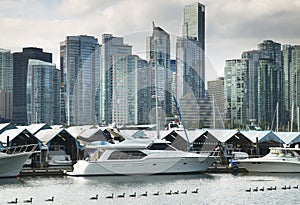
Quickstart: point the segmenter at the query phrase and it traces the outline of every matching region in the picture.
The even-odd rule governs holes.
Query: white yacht
[[[36,145],[34,145],[34,148],[29,145],[24,145],[26,146],[18,147],[14,147],[7,149],[1,150],[0,155],[0,176],[1,178],[6,177],[14,177],[18,176],[23,166],[26,161],[35,151]]]
[[[300,155],[296,152],[300,150],[299,148],[290,148],[274,147],[270,147],[270,151],[266,156],[259,158],[254,158],[238,160],[240,166],[244,167],[247,171],[252,172],[257,172],[288,173],[295,173],[300,172]]]
[[[75,164],[73,166],[73,172],[66,172],[67,175],[76,176],[111,175],[133,175],[156,174],[188,173],[199,172],[204,172],[214,161],[216,157],[211,157],[209,153],[198,154],[189,152],[180,151],[170,145],[167,141],[155,139],[156,140],[144,139],[138,140],[126,140],[117,144],[98,145],[87,149],[93,150],[91,157],[85,160],[80,160]]]

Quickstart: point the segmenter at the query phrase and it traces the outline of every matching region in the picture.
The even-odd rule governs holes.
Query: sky
[[[23,47],[42,47],[44,51],[53,53],[53,61],[59,69],[59,44],[71,35],[91,35],[96,37],[101,44],[101,34],[110,33],[116,36],[124,37],[124,42],[133,46],[133,53],[145,59],[146,37],[152,35],[152,21],[170,34],[171,40],[171,58],[175,59],[175,44],[177,36],[182,36],[183,10],[185,5],[196,2],[189,0],[63,0],[0,0],[0,48],[9,49],[13,52],[21,52]],[[205,5],[206,19],[206,80],[213,80],[223,75],[225,60],[239,58],[243,51],[256,49],[258,44],[268,39],[284,44],[300,45],[300,0],[203,0],[199,2]]]

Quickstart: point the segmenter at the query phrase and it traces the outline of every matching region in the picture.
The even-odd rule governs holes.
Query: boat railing
[[[219,151],[213,150],[215,151],[192,151],[195,153],[209,156],[220,157],[221,155],[220,151]]]
[[[8,147],[1,151],[7,154],[11,154],[28,153],[36,153],[40,151],[38,151],[39,145],[37,144],[30,144],[26,145],[14,146]]]

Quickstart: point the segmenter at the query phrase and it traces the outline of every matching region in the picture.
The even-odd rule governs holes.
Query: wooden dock
[[[64,171],[72,171],[72,166],[54,166],[50,167],[36,168],[24,167],[20,173],[20,176],[54,176],[65,175]],[[241,167],[237,169],[239,170],[233,170],[233,169],[226,166],[211,166],[204,172],[207,173],[243,173],[247,172],[246,169],[245,169]]]
[[[47,176],[60,175],[64,175],[64,171],[72,171],[72,166],[56,166],[58,167],[52,166],[54,167],[50,167],[36,168],[24,167],[20,173],[20,176]]]

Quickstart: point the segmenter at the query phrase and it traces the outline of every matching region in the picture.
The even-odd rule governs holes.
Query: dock
[[[20,172],[20,176],[61,176],[65,175],[64,171],[72,171],[72,166],[53,166],[49,167],[34,168],[28,167],[23,167],[22,171]],[[207,173],[244,173],[248,171],[242,167],[238,168],[238,170],[232,170],[234,169],[227,167],[229,166],[211,166],[204,172]]]
[[[20,172],[20,176],[50,176],[65,175],[64,173],[65,169],[67,171],[72,171],[72,166],[55,166],[51,167],[35,168],[27,167],[23,167],[22,171]]]

